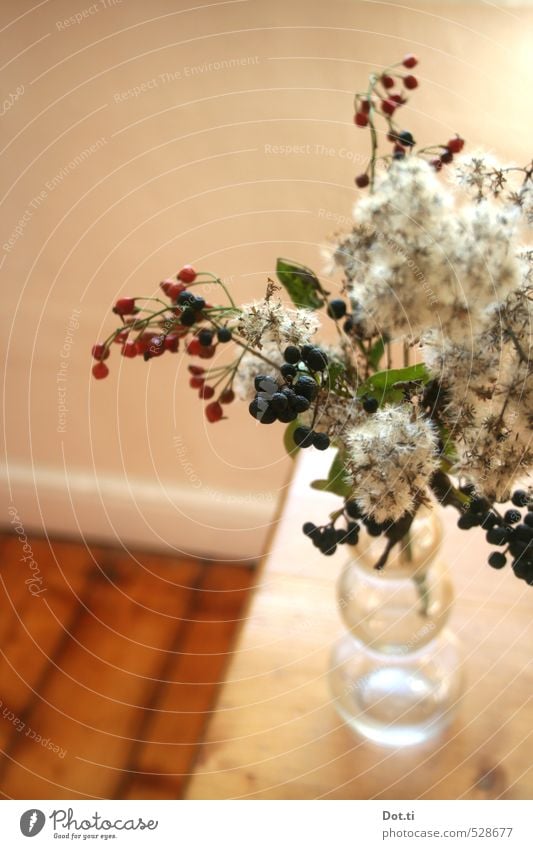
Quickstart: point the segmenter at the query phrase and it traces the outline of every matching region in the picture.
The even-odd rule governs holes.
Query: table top
[[[322,469],[316,470],[316,457],[299,463],[268,555],[188,789],[189,799],[493,799],[529,799],[533,794],[530,739],[533,715],[530,704],[532,688],[531,650],[533,590],[513,576],[509,567],[496,572],[485,563],[489,549],[479,528],[466,532],[456,528],[457,513],[451,507],[441,511],[444,525],[444,540],[441,553],[452,574],[457,599],[448,626],[461,640],[466,680],[464,697],[454,721],[439,738],[404,750],[378,746],[357,736],[338,718],[326,680],[331,645],[344,631],[335,603],[335,582],[347,557],[345,549],[326,559],[305,539],[299,527],[306,519],[319,523],[338,504],[331,495],[309,491],[308,482],[327,468],[327,457],[321,457]]]

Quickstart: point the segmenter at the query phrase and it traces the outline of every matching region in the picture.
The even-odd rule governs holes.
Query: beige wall
[[[206,427],[202,406],[188,387],[183,359],[168,356],[149,365],[112,358],[110,379],[97,384],[90,379],[89,346],[114,326],[109,307],[118,294],[153,293],[159,280],[186,262],[218,271],[242,300],[261,295],[276,255],[288,255],[320,268],[319,246],[338,216],[348,216],[355,194],[352,182],[368,140],[351,122],[351,94],[372,68],[413,50],[419,53],[421,86],[404,118],[420,141],[440,141],[459,129],[472,145],[482,144],[508,158],[524,161],[531,155],[533,75],[531,57],[532,11],[484,4],[425,4],[414,10],[381,3],[248,0],[213,4],[182,2],[48,2],[34,4],[4,0],[1,7],[2,99],[20,93],[2,117],[2,245],[26,214],[23,232],[10,250],[0,250],[3,301],[2,330],[8,496],[28,525],[193,550],[252,556],[261,550],[290,469],[281,445],[281,426],[257,430],[244,409],[231,409],[231,422]],[[81,311],[68,358],[66,432],[58,433],[57,375],[68,322],[75,309]],[[305,153],[284,155],[270,151],[270,145],[309,145]],[[68,169],[69,162],[91,145],[97,147],[78,167]],[[238,67],[208,67],[224,60],[243,60]],[[67,27],[64,20],[85,10],[87,16]],[[47,188],[65,166],[70,173]],[[146,83],[146,90],[135,97],[131,90]]]

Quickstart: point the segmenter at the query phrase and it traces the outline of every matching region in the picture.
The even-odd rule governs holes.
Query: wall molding
[[[0,479],[2,483],[2,525],[9,526],[8,506],[15,506],[27,532],[46,533],[51,536],[83,537],[90,541],[100,541],[132,547],[166,550],[170,553],[205,556],[222,560],[255,560],[263,555],[277,514],[277,502],[260,497],[261,493],[246,494],[202,486],[197,487],[141,478],[125,478],[112,474],[95,474],[78,469],[63,470],[51,467],[10,463],[0,467]]]

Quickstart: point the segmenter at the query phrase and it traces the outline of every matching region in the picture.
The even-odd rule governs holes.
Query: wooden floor
[[[33,597],[25,581],[31,574],[18,537],[0,536],[0,791],[4,798],[24,799],[93,798],[182,798],[230,654],[254,579],[254,570],[249,567],[126,552],[114,549],[35,538],[28,540],[43,583],[32,586],[46,591]]]

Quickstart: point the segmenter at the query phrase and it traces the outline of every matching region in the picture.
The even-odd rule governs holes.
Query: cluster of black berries
[[[359,537],[359,530],[360,526],[354,522],[348,522],[346,528],[335,528],[332,522],[319,528],[313,522],[306,522],[303,526],[303,531],[305,535],[309,537],[322,554],[329,556],[334,554],[339,544],[357,545]]]
[[[468,508],[458,520],[458,526],[463,529],[469,529],[478,526],[486,530],[486,539],[489,544],[500,547],[506,547],[504,551],[493,551],[487,560],[493,568],[500,569],[507,564],[507,554],[511,555],[513,572],[518,578],[533,586],[533,503],[525,490],[516,490],[512,496],[513,508],[507,510],[502,517],[490,507],[485,499],[473,496]],[[527,512],[523,515],[518,508],[528,507]],[[462,490],[470,494],[470,488],[466,487]]]
[[[182,310],[180,317],[180,323],[186,327],[192,327],[198,319],[198,315],[204,308],[206,303],[204,298],[191,292],[190,290],[185,290],[179,294],[175,302]]]
[[[319,450],[326,450],[330,445],[330,439],[326,433],[315,431],[311,428],[306,426],[298,426],[293,433],[293,439],[296,446],[300,448],[305,448],[313,446]]]
[[[357,545],[359,538],[360,525],[355,520],[361,516],[356,503],[352,501],[346,502],[344,512],[342,516],[345,520],[345,527],[336,528],[334,521],[319,527],[311,522],[306,522],[303,526],[303,532],[324,555],[329,556],[334,554],[339,544],[347,544],[353,546]]]
[[[284,362],[280,370],[285,382],[281,384],[274,377],[266,375],[256,375],[254,383],[256,394],[249,406],[249,412],[255,419],[263,424],[270,424],[276,421],[287,423],[294,421],[300,413],[306,412],[318,395],[319,386],[312,374],[325,371],[328,364],[328,357],[319,347],[306,345],[301,348],[291,345],[284,350]],[[311,427],[300,426],[295,429],[293,437],[296,446],[303,448],[313,446],[320,450],[326,450],[331,443],[327,434],[316,432]]]
[[[372,517],[363,514],[355,500],[349,500],[345,502],[343,513],[339,515],[335,521],[323,526],[317,526],[311,522],[306,522],[303,526],[303,532],[323,554],[328,555],[334,554],[339,544],[357,545],[362,524],[369,535],[375,537],[383,535],[387,538],[388,543],[386,548],[375,568],[382,568],[385,564],[390,550],[393,545],[401,541],[407,532],[414,518],[414,514],[406,514],[395,522],[388,521],[383,523],[376,522]],[[336,528],[335,524],[341,517],[345,520],[346,526],[342,528]]]
[[[197,338],[201,346],[208,347],[212,345],[214,341],[218,340],[218,342],[225,343],[230,342],[232,338],[232,331],[226,327],[220,327],[215,331],[209,328],[202,328],[198,333],[196,338]],[[216,334],[216,340],[214,339]]]
[[[304,345],[301,349],[294,345],[289,345],[284,352],[284,358],[285,362],[281,369],[283,376],[288,380],[294,378],[297,374],[301,364],[311,373],[320,373],[324,372],[328,365],[328,356],[322,349],[317,346],[309,345]]]
[[[302,375],[291,384],[287,383],[280,385],[274,377],[263,375],[256,375],[254,383],[256,394],[249,406],[249,412],[255,419],[263,424],[270,424],[276,421],[287,423],[294,421],[299,413],[307,411],[318,392],[318,387],[313,378],[307,375]]]

